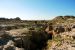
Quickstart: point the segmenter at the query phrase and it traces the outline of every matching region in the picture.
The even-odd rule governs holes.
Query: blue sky
[[[74,15],[75,17],[75,0],[0,0],[0,17],[12,18],[19,17],[22,19],[27,20],[48,20],[54,18],[54,17],[62,15],[62,16],[67,15]]]

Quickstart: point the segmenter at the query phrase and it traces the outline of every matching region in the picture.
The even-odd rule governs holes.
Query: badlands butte
[[[0,50],[75,50],[75,16],[58,16],[53,19],[51,20],[22,20],[18,17],[9,19],[7,18],[0,18]]]

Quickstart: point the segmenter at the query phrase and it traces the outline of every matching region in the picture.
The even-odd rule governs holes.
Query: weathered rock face
[[[0,50],[42,50],[42,48],[45,48],[47,46],[47,41],[48,41],[48,34],[45,32],[44,31],[39,31],[40,32],[32,31],[30,32],[31,35],[27,34],[27,36],[19,36],[19,37],[15,37],[13,38],[13,37],[7,34],[1,34],[0,38],[1,37],[0,40],[2,40],[2,41],[6,41],[6,42],[4,42],[2,44],[0,43],[1,45],[0,45]],[[58,40],[60,43],[57,42],[54,42],[54,43],[52,42],[53,43],[51,47],[45,50],[75,50],[75,41],[73,37],[73,35],[75,34],[74,32],[71,31],[71,32],[65,32],[60,34],[61,37],[60,40]],[[70,34],[70,33],[72,33]],[[9,39],[7,40],[7,39]],[[4,44],[2,45],[2,44]],[[5,38],[6,37],[6,38]],[[3,39],[3,40],[2,39]],[[59,46],[58,46],[59,45]]]
[[[46,46],[48,44],[46,43],[48,39],[48,35],[47,32],[43,31],[31,31],[28,33],[24,33],[20,35],[15,36],[15,37],[9,34],[10,33],[2,32],[0,35],[0,49],[3,50],[40,50]],[[26,36],[23,36],[24,35]],[[2,48],[2,46],[3,46],[3,47]]]
[[[1,47],[0,48],[1,50],[41,50],[47,46],[47,42],[49,40],[49,33],[51,33],[51,32],[48,33],[48,32],[42,30],[41,31],[34,31],[32,30],[30,31],[28,30],[26,33],[24,33],[24,28],[21,33],[18,29],[17,32],[15,31],[16,33],[13,34],[18,36],[13,36],[12,32],[11,34],[9,34],[10,32],[9,33],[4,32],[0,34],[0,42],[2,42],[0,44]],[[71,35],[66,33],[64,33],[64,31],[63,32],[61,32],[63,28],[64,29],[63,27],[62,29],[59,29],[61,33],[61,40],[60,40],[62,44],[60,47],[56,46],[57,44],[53,46],[52,46],[52,49],[55,49],[56,48],[57,50],[60,49],[61,46],[63,45],[64,46],[65,45],[65,47],[70,45],[67,45],[70,42],[67,42],[65,41],[67,43],[64,43],[64,40],[66,36]],[[72,44],[73,47],[75,46]],[[72,33],[70,32],[70,33]],[[17,33],[19,33],[17,34]],[[62,38],[62,37],[64,37]],[[27,29],[26,29],[27,30]],[[28,32],[29,31],[29,32]],[[64,34],[63,33],[64,33]],[[60,35],[60,34],[59,34]],[[64,35],[65,35],[65,36]],[[62,42],[63,42],[63,43]],[[63,45],[64,44],[64,45]],[[65,44],[66,44],[66,45]],[[71,46],[71,45],[70,46]]]
[[[15,44],[16,42],[15,46],[20,48],[24,48],[26,50],[35,50],[39,49],[40,50],[48,44],[46,43],[48,39],[48,34],[47,33],[42,31],[41,33],[41,31],[39,32],[32,31],[31,33],[30,31],[31,35],[32,36],[28,35],[24,37],[19,38],[21,39],[14,40]]]
[[[0,33],[0,46],[3,45],[8,44],[6,43],[10,40],[13,40],[13,37],[7,34],[7,32],[3,31],[1,32]]]
[[[15,44],[13,40],[14,40],[14,38],[6,32],[5,31],[1,31],[0,34],[0,50],[25,50],[21,48],[17,48],[19,47],[16,48]]]
[[[38,32],[32,32],[32,36],[31,39],[32,43],[34,43],[37,47],[39,50],[40,50],[48,44],[46,43],[48,39],[48,34],[46,32],[42,31]]]

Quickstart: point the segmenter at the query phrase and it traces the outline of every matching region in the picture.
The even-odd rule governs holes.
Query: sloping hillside
[[[59,24],[60,22],[60,24],[63,23],[67,24],[68,23],[74,23],[75,21],[75,16],[58,16],[56,17],[49,22],[51,22],[55,24]]]

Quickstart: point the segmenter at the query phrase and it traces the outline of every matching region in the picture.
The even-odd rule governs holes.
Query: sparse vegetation
[[[0,27],[0,31],[4,31],[9,33],[6,34],[10,36],[12,41],[14,42],[14,46],[20,48],[22,48],[28,50],[44,50],[42,49],[47,50],[49,47],[49,50],[53,47],[53,42],[55,44],[54,47],[54,48],[57,47],[57,48],[63,45],[63,44],[68,44],[69,42],[71,46],[71,43],[74,43],[73,38],[74,40],[75,36],[69,35],[65,35],[68,34],[65,32],[69,32],[68,33],[71,34],[73,33],[72,28],[74,29],[75,28],[73,24],[74,24],[75,20],[75,16],[59,16],[57,17],[52,20],[47,20],[49,21],[44,20],[36,21],[38,20],[32,21],[22,20],[18,17],[17,17],[13,19],[1,18],[0,23],[1,24]],[[50,40],[49,35],[53,37],[51,38]],[[47,26],[49,29],[48,28],[46,32],[46,30]],[[6,45],[8,41],[4,44],[5,45]],[[2,38],[0,35],[0,40]],[[7,40],[5,37],[4,40]],[[52,27],[49,26],[53,25],[52,26]],[[67,28],[67,31],[64,31],[66,30]],[[53,29],[55,31],[53,32]],[[63,46],[67,47],[65,45]],[[55,33],[56,34],[52,34],[54,33]],[[51,31],[50,29],[51,27]],[[4,34],[3,36],[5,36]],[[65,42],[67,43],[64,43]]]

